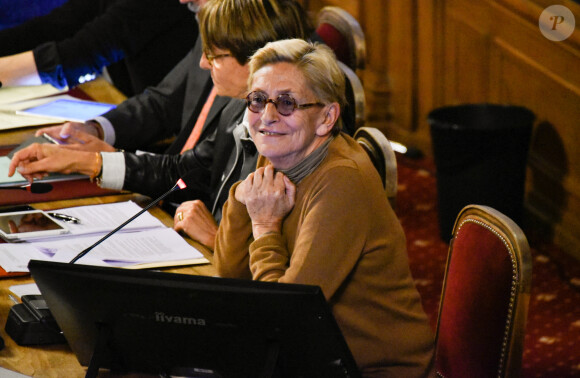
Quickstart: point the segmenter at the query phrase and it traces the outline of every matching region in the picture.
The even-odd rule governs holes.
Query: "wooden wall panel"
[[[534,111],[537,120],[532,139],[528,161],[527,191],[526,206],[531,216],[535,216],[545,223],[551,225],[546,230],[554,240],[567,248],[571,253],[580,257],[580,185],[580,151],[577,146],[580,139],[580,89],[560,76],[501,41],[496,41],[496,50],[497,77],[493,77],[495,100],[501,103],[514,103],[523,105]]]
[[[537,21],[543,8],[534,2],[517,2],[509,0],[472,2],[461,0],[448,0],[447,4],[445,40],[446,61],[445,104],[488,101],[496,103],[522,105],[533,111],[537,118],[530,150],[526,188],[527,223],[542,223],[547,238],[551,238],[573,255],[580,257],[580,202],[578,197],[580,176],[580,152],[578,145],[580,130],[580,51],[575,40],[556,42],[546,39],[539,30]],[[468,17],[475,14],[479,17]]]
[[[479,30],[474,29],[474,24],[464,22],[464,18],[451,16],[446,23],[448,28],[447,33],[445,67],[445,103],[450,104],[483,102],[488,99],[489,77],[489,57],[490,45],[488,36]]]
[[[554,1],[546,0],[302,0],[303,4],[313,13],[325,5],[341,6],[357,18],[367,37],[367,68],[360,73],[367,97],[367,124],[383,130],[388,138],[419,148],[428,155],[433,154],[427,115],[434,108],[455,104],[490,102],[525,106],[537,115],[529,157],[526,187],[526,208],[530,222],[545,226],[546,236],[553,239],[573,255],[580,257],[580,4],[572,0],[563,0],[556,2],[569,8],[575,16],[576,28],[571,37],[561,42],[550,41],[541,34],[538,23],[541,12]]]

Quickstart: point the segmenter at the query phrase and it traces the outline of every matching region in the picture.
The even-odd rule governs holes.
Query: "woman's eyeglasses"
[[[295,99],[288,94],[281,94],[274,100],[269,98],[265,93],[255,91],[248,94],[246,98],[247,102],[247,106],[249,110],[255,113],[259,113],[263,111],[268,103],[272,103],[280,115],[287,116],[291,115],[295,109],[299,109],[308,108],[314,106],[324,106],[324,104],[318,102],[305,104],[297,104]]]
[[[209,64],[213,66],[214,61],[221,58],[233,56],[229,53],[219,54],[215,55],[207,54],[206,52],[206,58],[209,63]]]

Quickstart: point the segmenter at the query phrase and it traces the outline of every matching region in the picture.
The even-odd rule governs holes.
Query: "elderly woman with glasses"
[[[434,343],[431,330],[408,266],[405,237],[401,226],[386,198],[379,176],[364,150],[350,137],[340,131],[338,120],[344,100],[344,79],[332,52],[325,46],[294,39],[269,43],[254,54],[250,61],[249,93],[247,97],[249,131],[259,153],[257,170],[231,188],[216,239],[214,262],[219,276],[320,286],[364,376],[421,377],[431,374]]]

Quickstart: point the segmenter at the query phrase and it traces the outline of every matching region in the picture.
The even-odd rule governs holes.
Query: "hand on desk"
[[[212,214],[202,202],[198,200],[183,202],[176,210],[174,220],[174,229],[177,231],[183,231],[193,239],[198,241],[207,246],[213,250],[215,246],[215,237],[217,232],[218,226]]]
[[[98,123],[89,121],[85,123],[75,122],[67,122],[62,125],[48,127],[40,129],[36,132],[36,136],[39,136],[45,133],[47,134],[56,140],[68,145],[72,148],[85,151],[102,152],[115,152],[117,149],[100,139],[102,132]]]
[[[41,144],[36,143],[16,152],[13,157],[9,166],[8,175],[10,177],[14,174],[16,170],[31,183],[35,179],[43,178],[51,172],[68,173],[78,173],[85,174],[90,176],[94,175],[95,170],[100,169],[95,167],[95,152],[81,151],[75,148],[76,145],[67,145]]]

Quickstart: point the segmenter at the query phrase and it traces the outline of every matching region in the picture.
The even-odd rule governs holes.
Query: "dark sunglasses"
[[[324,104],[318,102],[305,104],[297,104],[295,99],[288,94],[281,94],[274,100],[269,98],[265,93],[255,91],[248,94],[246,98],[247,102],[247,106],[249,110],[255,113],[259,113],[263,111],[268,103],[272,103],[280,115],[287,116],[291,115],[295,109],[302,109],[314,106],[324,106]]]

